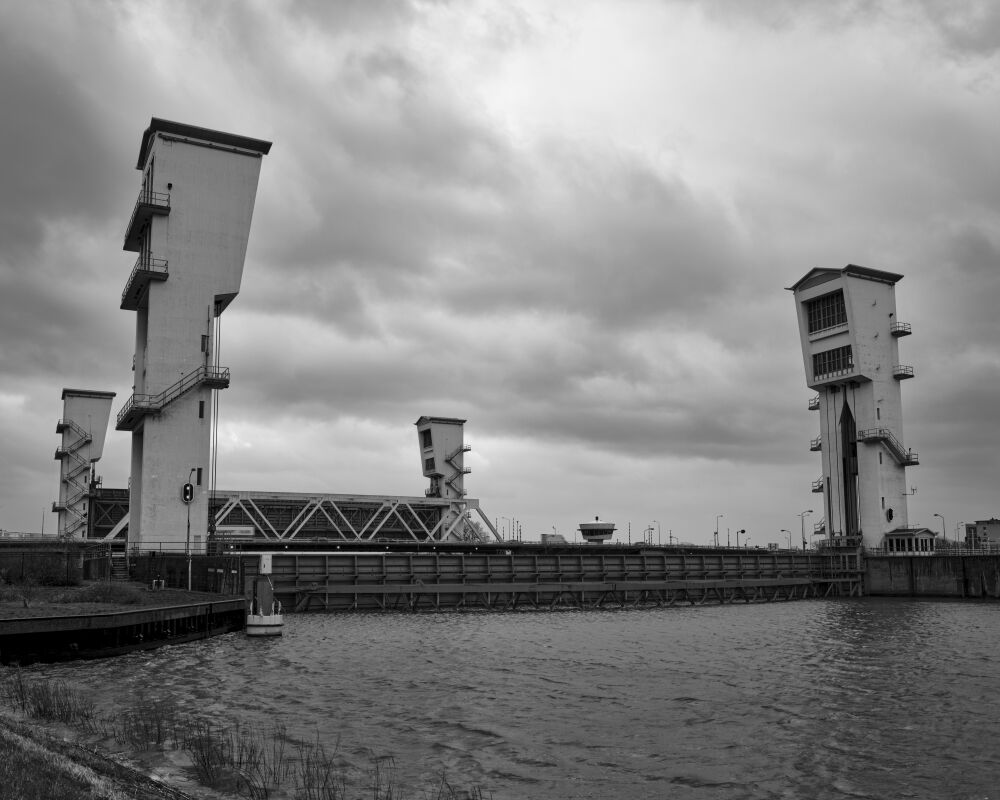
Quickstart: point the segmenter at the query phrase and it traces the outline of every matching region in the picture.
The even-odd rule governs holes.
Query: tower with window
[[[431,481],[424,494],[429,498],[440,498],[449,502],[443,508],[439,535],[435,538],[463,540],[474,538],[478,535],[471,523],[464,485],[464,478],[472,469],[464,464],[464,456],[472,447],[464,441],[464,419],[427,416],[421,416],[416,422],[423,475]]]
[[[229,370],[220,365],[220,322],[222,314],[239,292],[262,157],[269,152],[272,143],[153,117],[142,137],[136,168],[142,172],[142,185],[125,233],[124,249],[138,254],[122,295],[121,309],[136,311],[133,393],[117,416],[116,429],[132,432],[129,541],[138,545],[201,549],[208,529],[209,487],[213,469],[212,447],[215,391],[229,386]],[[182,486],[194,483],[194,497],[189,506],[182,499]]]
[[[60,461],[60,482],[59,499],[53,503],[52,510],[58,514],[58,534],[60,538],[85,537],[93,514],[92,502],[98,479],[94,474],[94,465],[102,456],[105,439],[114,393],[110,392],[64,388],[62,393],[63,413],[56,425],[56,432],[61,435],[61,442],[55,453],[55,458]]]
[[[818,393],[809,401],[809,408],[819,413],[819,437],[811,441],[809,448],[820,453],[823,474],[811,484],[813,491],[823,495],[825,516],[814,528],[830,545],[881,547],[886,533],[908,527],[906,467],[919,464],[917,455],[904,446],[900,382],[914,376],[912,367],[899,363],[899,339],[911,333],[910,325],[897,319],[894,288],[903,275],[851,265],[841,269],[814,268],[793,285],[807,385]]]

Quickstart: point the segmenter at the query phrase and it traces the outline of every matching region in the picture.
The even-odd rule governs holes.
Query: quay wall
[[[895,556],[866,556],[864,561],[865,571],[865,594],[873,596],[916,596],[970,598],[1000,598],[1000,555]]]
[[[98,658],[204,638],[240,630],[245,627],[246,605],[244,598],[228,598],[212,602],[96,614],[22,618],[0,620],[0,664],[48,662],[88,658]]]

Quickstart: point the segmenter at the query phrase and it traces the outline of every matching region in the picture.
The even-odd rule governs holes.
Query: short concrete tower
[[[53,503],[52,511],[58,513],[57,531],[60,538],[85,537],[88,529],[88,518],[95,481],[92,465],[102,457],[114,392],[71,389],[66,388],[62,391],[63,413],[56,426],[56,433],[61,434],[61,443],[54,456],[61,462],[59,500]]]
[[[125,234],[124,249],[139,254],[122,295],[121,308],[137,312],[133,394],[117,416],[116,429],[132,432],[129,539],[133,545],[182,549],[187,545],[190,518],[190,542],[194,552],[203,548],[208,528],[208,492],[212,462],[213,391],[229,387],[229,370],[219,365],[219,317],[239,292],[262,157],[270,151],[270,142],[154,118],[142,136],[137,167],[142,173],[142,186]],[[182,501],[182,486],[189,481],[196,487],[190,508]]]
[[[900,383],[914,375],[912,367],[899,364],[898,339],[911,333],[910,325],[896,319],[894,287],[902,275],[850,265],[842,269],[812,269],[791,288],[795,298],[807,386],[819,393],[808,405],[820,415],[820,435],[810,443],[810,449],[821,453],[822,476],[813,483],[813,491],[824,495],[825,519],[815,526],[815,532],[825,534],[829,545],[880,547],[887,532],[908,528],[906,467],[918,464],[917,454],[904,447]]]
[[[465,538],[465,522],[468,518],[465,501],[464,476],[471,472],[471,468],[464,466],[464,454],[472,448],[464,442],[464,419],[423,416],[416,421],[424,477],[430,478],[430,486],[425,491],[425,496],[450,500],[451,504],[446,512],[447,517],[443,526],[444,538]]]

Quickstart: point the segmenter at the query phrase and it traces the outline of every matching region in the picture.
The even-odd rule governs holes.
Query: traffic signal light
[[[193,501],[194,497],[194,486],[190,483],[185,483],[182,488],[182,498],[185,503],[189,503]]]

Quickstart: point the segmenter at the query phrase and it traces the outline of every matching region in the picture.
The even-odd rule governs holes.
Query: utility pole
[[[804,527],[804,518],[809,515],[813,513],[813,510],[807,510],[799,513],[800,519],[801,532],[802,544],[802,548],[805,552],[807,543]]]

